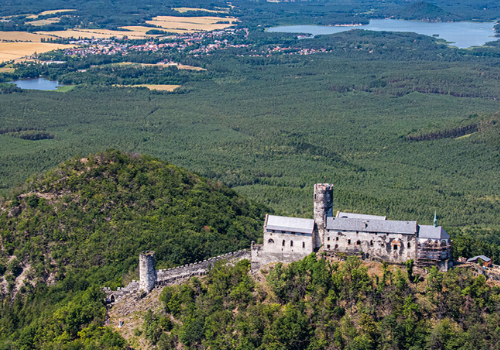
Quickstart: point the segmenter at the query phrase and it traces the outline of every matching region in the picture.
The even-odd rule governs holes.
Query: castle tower
[[[333,216],[333,185],[325,183],[314,184],[314,219],[317,229],[317,234],[315,238],[315,248],[318,248],[323,242],[323,238],[326,227],[326,216]]]
[[[155,261],[155,253],[151,251],[146,251],[139,255],[140,289],[149,293],[154,287],[157,279]]]

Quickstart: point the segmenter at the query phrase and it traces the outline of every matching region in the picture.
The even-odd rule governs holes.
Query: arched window
[[[411,244],[409,241],[407,244],[407,248],[411,248]]]
[[[370,241],[370,246],[373,246],[373,240]]]
[[[361,245],[361,241],[359,239],[357,242],[357,245]]]
[[[115,298],[114,295],[112,295],[110,300],[112,301],[110,302],[115,302]]]
[[[305,248],[305,242],[302,242],[302,247]]]
[[[351,240],[349,238],[348,240],[348,244],[350,245],[351,244]]]
[[[290,246],[293,247],[293,241],[290,241]]]
[[[282,246],[285,246],[285,240],[282,241]]]
[[[273,239],[269,239],[268,242],[270,244],[274,244],[274,240]]]

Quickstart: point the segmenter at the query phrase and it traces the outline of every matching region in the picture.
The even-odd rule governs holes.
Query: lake
[[[39,90],[57,90],[58,85],[59,86],[63,86],[57,81],[52,81],[42,78],[39,78],[35,79],[26,79],[14,81],[11,83],[13,83],[18,87],[22,89]]]
[[[431,22],[411,21],[388,19],[372,20],[368,25],[348,26],[328,26],[306,25],[283,26],[268,28],[269,32],[308,33],[315,35],[335,34],[353,29],[362,29],[376,31],[407,32],[414,32],[420,34],[431,36],[438,34],[439,38],[447,41],[453,46],[460,48],[466,48],[474,46],[483,46],[486,42],[496,40],[494,28],[495,23],[451,22]]]

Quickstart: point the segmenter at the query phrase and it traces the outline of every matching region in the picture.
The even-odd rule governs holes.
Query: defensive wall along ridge
[[[339,212],[333,215],[333,184],[321,183],[314,185],[314,219],[309,219],[267,215],[263,227],[263,244],[252,244],[251,250],[243,250],[219,256],[195,263],[164,270],[156,270],[155,253],[151,251],[143,252],[139,257],[140,280],[132,282],[125,287],[114,291],[108,288],[104,288],[110,303],[128,294],[138,292],[149,292],[153,289],[191,277],[205,275],[218,260],[226,260],[233,262],[244,259],[250,259],[252,272],[258,271],[262,266],[277,262],[288,263],[300,260],[314,252],[323,252],[328,256],[336,256],[337,254],[362,256],[363,259],[402,264],[412,258],[420,268],[435,266],[443,272],[453,267],[451,252],[452,242],[449,235],[442,227],[437,225],[437,218],[434,214],[434,225],[422,225],[414,221],[389,220],[384,216]]]
[[[103,288],[109,302],[113,302],[127,295],[134,293],[149,292],[155,288],[160,288],[164,286],[178,282],[194,276],[202,276],[206,274],[215,263],[222,260],[226,260],[233,263],[244,259],[251,260],[251,255],[249,250],[245,249],[229,253],[197,262],[167,269],[156,270],[155,253],[151,251],[147,251],[140,254],[139,259],[139,263],[140,281],[134,280],[126,286],[122,288],[119,287],[115,292],[108,287]]]

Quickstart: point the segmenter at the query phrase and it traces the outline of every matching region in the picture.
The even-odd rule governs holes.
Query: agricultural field
[[[145,87],[149,89],[149,90],[166,91],[173,91],[181,86],[182,85],[166,85],[148,84],[143,84],[139,85],[135,85],[132,87]]]
[[[0,42],[0,62],[9,61],[32,55],[36,53],[41,53],[48,52],[54,50],[65,48],[73,47],[73,45],[69,45],[49,43],[42,43],[20,42]]]
[[[178,68],[179,69],[190,70],[199,71],[203,71],[207,70],[205,68],[188,65],[182,64],[162,64],[160,63],[154,64],[138,63],[132,62],[121,62],[116,64],[116,65],[123,66],[131,66],[152,67],[157,67],[161,68],[174,66]]]
[[[227,9],[221,10],[212,10],[201,8],[195,8],[182,7],[178,8],[174,8],[172,9],[180,13],[184,13],[190,11],[197,11],[213,13],[227,13],[228,11]]]
[[[10,41],[32,42],[41,42],[42,39],[48,39],[53,37],[49,35],[31,33],[20,31],[0,31],[0,41],[5,41],[12,42]]]
[[[53,17],[55,18],[51,18],[38,20],[27,22],[30,24],[34,26],[42,26],[49,25],[60,22],[61,18],[59,17]]]
[[[231,16],[226,18],[205,16],[203,17],[185,17],[163,16],[158,16],[149,21],[145,21],[149,24],[151,24],[172,32],[176,31],[180,32],[205,31],[217,30],[224,29],[229,27],[239,20]],[[228,23],[217,23],[219,22],[230,22]]]
[[[149,37],[151,37],[143,32],[139,31],[120,31],[101,29],[69,29],[71,30],[59,31],[52,31],[42,32],[44,31],[37,32],[37,34],[46,35],[52,35],[53,37],[68,38],[92,38],[90,37],[99,38],[110,38],[114,37],[119,38],[126,36],[132,39],[143,39]]]
[[[55,14],[67,12],[72,12],[77,11],[74,9],[62,9],[58,10],[54,10],[44,11],[36,15],[30,15],[26,17],[29,19],[35,19],[39,17],[39,16],[43,16]]]

